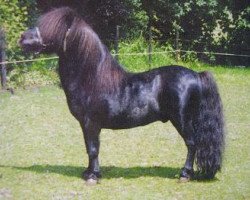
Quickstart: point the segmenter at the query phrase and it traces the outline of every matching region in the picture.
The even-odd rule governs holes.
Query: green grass
[[[6,92],[0,92],[0,199],[186,199],[250,199],[250,117],[250,70],[244,69],[235,69],[219,67],[215,68],[198,64],[186,65],[200,71],[209,70],[214,73],[218,83],[224,105],[227,130],[225,157],[222,172],[217,174],[216,179],[212,181],[194,181],[186,183],[178,183],[178,176],[186,156],[186,149],[182,139],[169,122],[165,124],[158,122],[142,127],[126,130],[102,130],[100,158],[103,176],[101,183],[93,187],[86,186],[80,175],[87,164],[87,156],[80,127],[76,120],[70,114],[67,107],[65,97],[62,90],[55,86],[49,86],[25,90],[19,89],[13,96]]]

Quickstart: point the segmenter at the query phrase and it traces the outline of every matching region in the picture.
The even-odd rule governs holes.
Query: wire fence
[[[227,53],[218,52],[202,51],[183,50],[179,49],[180,50],[163,51],[157,52],[147,52],[129,53],[121,53],[123,54],[117,53],[112,53],[113,56],[138,56],[142,55],[147,56],[151,55],[164,54],[175,53],[179,52],[190,53],[202,54],[211,55],[232,56],[241,57],[245,57],[250,58],[250,55],[239,54]],[[0,61],[0,65],[9,64],[15,64],[33,62],[38,61],[51,60],[55,60],[59,58],[58,56],[52,56],[54,57],[38,58],[22,60],[12,60],[1,62]]]
[[[178,50],[161,51],[143,52],[122,53],[113,53],[112,55],[117,59],[122,58],[126,60],[126,57],[133,56],[134,56],[134,58],[132,58],[138,60],[140,56],[144,56],[144,61],[148,62],[149,66],[149,70],[150,69],[152,61],[152,57],[155,56],[154,58],[159,58],[157,55],[172,57],[175,55],[175,58],[178,59],[180,53],[189,53],[202,54],[209,55],[230,56],[249,58],[250,58],[250,55],[237,54],[218,52],[199,51],[183,50],[180,49]],[[60,57],[56,56],[51,56],[53,57],[37,58],[32,59],[16,60],[8,60],[1,62],[0,61],[1,73],[1,84],[3,89],[6,89],[7,81],[7,65],[14,65],[18,64],[35,62],[44,61],[56,60]],[[134,63],[136,66],[136,63],[134,59]],[[126,65],[124,62],[123,65],[124,63],[126,67]],[[151,55],[151,60],[150,58]],[[161,63],[164,64],[166,63]]]
[[[121,42],[119,36],[120,36],[119,28],[116,29],[116,36],[115,40],[110,41],[114,44],[114,49],[115,53],[112,54],[118,61],[121,56],[123,58],[129,56],[147,56],[148,63],[151,67],[152,59],[152,55],[164,55],[172,57],[174,56],[177,62],[183,54],[202,54],[206,56],[225,56],[236,57],[244,59],[250,59],[249,50],[243,51],[241,52],[245,52],[248,54],[240,53],[233,53],[223,52],[207,51],[189,50],[189,46],[184,43],[191,42],[195,42],[188,39],[180,39],[178,34],[176,34],[176,38],[171,40],[172,39],[166,40],[154,40],[150,37],[147,41],[147,48],[143,52],[119,53],[119,43]],[[3,89],[7,88],[6,87],[7,75],[7,65],[14,65],[24,63],[28,63],[42,61],[55,60],[59,58],[57,56],[41,58],[37,58],[20,60],[7,60],[5,50],[5,37],[2,31],[0,34],[0,66],[1,84]],[[154,51],[152,47],[153,47],[153,42],[165,44],[163,43],[169,43],[170,40],[172,45],[171,50],[158,51]],[[203,44],[204,42],[199,41],[195,41],[197,43]]]

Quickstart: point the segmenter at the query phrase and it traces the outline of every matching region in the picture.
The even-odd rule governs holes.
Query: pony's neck
[[[100,88],[109,92],[116,90],[124,79],[126,75],[125,71],[114,59],[106,47],[101,41],[95,32],[84,22],[80,23],[72,24],[72,26],[65,37],[63,56],[69,61],[72,62],[70,65],[81,77],[85,84],[95,86],[95,88]],[[74,66],[71,65],[75,62]]]

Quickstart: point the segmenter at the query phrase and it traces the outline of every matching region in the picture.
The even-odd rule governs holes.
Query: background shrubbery
[[[162,0],[125,0],[121,1],[115,0],[95,0],[91,1],[73,0],[72,1],[60,0],[47,1],[43,0],[3,0],[0,5],[0,27],[5,30],[8,47],[8,58],[11,59],[19,56],[20,49],[17,46],[17,41],[22,31],[33,25],[39,15],[55,7],[66,6],[70,6],[76,9],[95,30],[106,44],[109,46],[113,44],[117,25],[121,26],[120,36],[124,39],[133,40],[141,36],[147,40],[150,26],[151,27],[153,39],[162,45],[167,42],[174,46],[176,31],[178,30],[180,35],[179,40],[182,49],[198,51],[216,51],[241,54],[249,54],[250,28],[250,7],[247,1],[225,0],[227,1],[215,0],[197,0],[193,1],[189,0],[168,1]],[[229,57],[216,56],[213,60],[217,63],[223,64],[242,65],[249,65],[250,61],[249,58]],[[210,56],[199,56],[199,59],[209,62]]]
[[[250,7],[246,1],[226,0],[227,1],[215,0],[197,0],[193,1],[189,0],[168,1],[162,0],[95,0],[91,1],[73,0],[72,1],[60,0],[47,1],[43,0],[2,0],[0,6],[0,28],[5,31],[6,39],[6,52],[8,60],[22,60],[26,58],[33,58],[33,55],[23,55],[17,43],[18,39],[23,31],[29,27],[33,26],[38,16],[52,8],[63,6],[70,6],[78,11],[93,28],[114,54],[113,48],[116,30],[116,26],[120,25],[120,54],[142,53],[146,53],[148,49],[149,30],[151,30],[153,42],[153,52],[164,51],[171,51],[175,49],[176,37],[177,30],[179,33],[179,48],[183,50],[196,51],[222,52],[236,54],[250,55]],[[14,87],[28,84],[38,84],[57,83],[57,77],[54,73],[56,68],[56,61],[42,61],[31,63],[24,63],[16,65],[12,64],[7,65],[9,84]],[[194,62],[201,61],[206,63],[213,64],[250,67],[250,57],[225,56],[210,54],[182,53],[180,56],[182,62]],[[133,71],[143,71],[149,69],[148,55],[135,55],[133,56],[121,55],[120,58],[121,63]],[[167,54],[161,54],[153,55],[151,67],[176,63],[172,52]],[[28,74],[29,71],[32,75]]]

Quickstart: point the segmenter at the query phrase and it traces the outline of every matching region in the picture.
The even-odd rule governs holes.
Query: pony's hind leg
[[[193,178],[194,174],[194,172],[193,167],[196,154],[195,134],[195,130],[193,125],[195,119],[194,115],[197,115],[197,109],[194,103],[194,100],[189,98],[186,103],[182,106],[180,106],[178,112],[176,109],[175,116],[173,116],[172,120],[170,120],[177,130],[182,137],[186,145],[187,149],[187,155],[186,160],[184,166],[181,171],[180,176],[180,180],[184,182],[189,180]]]
[[[182,137],[186,145],[187,149],[187,155],[186,160],[184,166],[181,170],[180,176],[180,180],[183,182],[188,181],[193,178],[194,172],[193,168],[195,156],[196,150],[194,138],[194,130],[190,120],[182,123],[181,124],[181,120],[178,120],[178,122],[175,120],[171,120],[172,123],[175,127],[179,133]]]
[[[195,156],[196,150],[194,138],[194,130],[190,120],[188,123],[185,123],[184,128],[181,135],[182,136],[187,147],[187,155],[186,160],[184,166],[181,171],[180,176],[180,180],[183,181],[187,181],[193,178],[194,172],[193,168]]]
[[[187,155],[184,167],[182,169],[180,175],[180,180],[184,182],[187,181],[188,181],[193,178],[194,173],[193,166],[195,157],[196,149],[194,143],[193,145],[193,141],[187,140],[184,139],[187,147]]]
[[[197,131],[195,127],[195,123],[196,125],[199,118],[200,93],[199,88],[195,87],[191,89],[193,90],[189,90],[189,96],[185,97],[186,101],[179,108],[179,115],[176,119],[177,123],[175,123],[175,126],[182,137],[187,147],[187,155],[186,160],[184,166],[181,171],[180,176],[180,180],[183,182],[188,181],[193,178],[194,174],[193,166],[196,155],[197,147],[196,140],[195,136]]]

